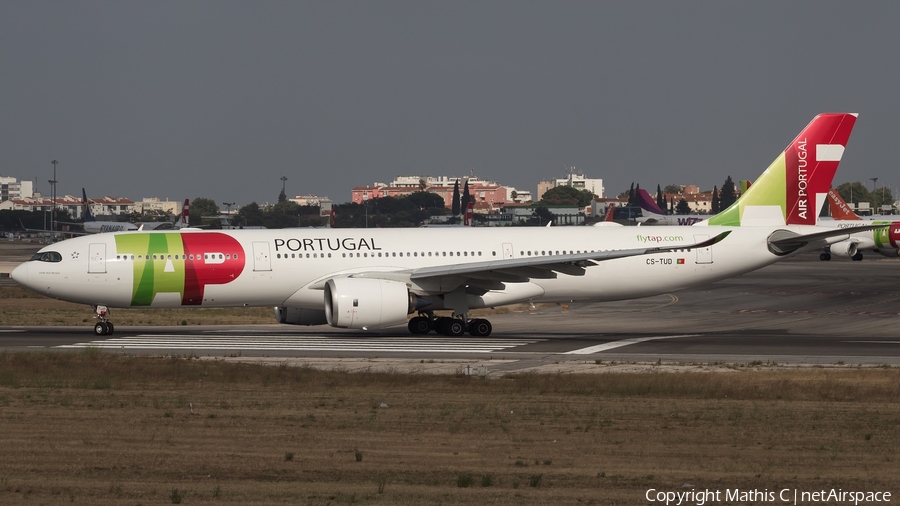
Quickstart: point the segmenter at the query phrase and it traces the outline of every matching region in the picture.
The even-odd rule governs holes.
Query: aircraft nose
[[[18,266],[10,273],[10,277],[19,284],[24,286],[28,286],[28,278],[29,266],[26,262]]]

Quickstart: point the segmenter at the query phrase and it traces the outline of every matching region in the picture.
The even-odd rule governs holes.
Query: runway
[[[73,349],[91,347],[131,354],[167,354],[222,357],[258,357],[343,360],[424,361],[440,360],[487,364],[501,371],[522,370],[541,365],[559,366],[616,362],[657,362],[699,364],[732,363],[822,364],[841,365],[900,365],[900,289],[896,282],[900,260],[871,258],[861,262],[840,261],[818,262],[811,254],[732,279],[719,282],[706,287],[637,300],[608,303],[540,306],[523,312],[490,316],[495,332],[489,337],[412,336],[403,328],[364,332],[321,327],[274,325],[194,327],[117,327],[115,335],[105,339],[93,335],[91,327],[0,327],[0,349]]]

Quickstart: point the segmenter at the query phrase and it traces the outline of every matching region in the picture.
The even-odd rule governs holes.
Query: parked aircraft
[[[850,231],[851,235],[845,240],[829,245],[820,256],[820,260],[826,261],[831,259],[832,255],[850,258],[855,261],[861,261],[863,257],[863,251],[872,251],[887,257],[900,257],[900,221],[889,221],[880,216],[875,219],[864,219],[855,214],[846,203],[834,189],[830,189],[828,193],[828,202],[833,220],[820,220],[819,225],[824,227],[839,228]],[[867,225],[884,225],[876,230],[853,231],[858,228]]]
[[[132,223],[113,221],[99,221],[95,219],[90,210],[90,205],[86,195],[85,189],[83,187],[83,203],[82,201],[84,220],[84,232],[90,234],[110,232],[133,231],[138,230],[138,226]]]
[[[525,302],[566,302],[609,301],[644,297],[706,284],[768,266],[797,252],[822,247],[849,238],[846,230],[815,227],[816,202],[823,203],[856,120],[856,114],[819,114],[775,160],[741,200],[700,227],[677,226],[658,231],[641,227],[602,227],[354,229],[313,229],[133,232],[75,238],[46,247],[10,274],[18,283],[50,297],[93,305],[98,321],[93,330],[99,335],[111,335],[115,327],[109,320],[108,307],[273,307],[280,323],[305,325],[326,324],[341,328],[366,329],[407,324],[410,331],[421,335],[434,330],[447,335],[489,336],[493,327],[487,319],[469,319],[469,310]],[[451,317],[435,317],[434,311],[451,310]],[[786,225],[786,217],[805,225]]]
[[[645,189],[639,188],[637,191],[637,198],[642,211],[642,217],[635,218],[637,222],[643,225],[691,225],[707,219],[711,215],[701,215],[697,214],[683,215],[669,215],[663,210],[658,205]]]
[[[145,231],[153,230],[157,231],[164,230],[177,230],[189,228],[189,199],[185,199],[183,205],[181,213],[174,222],[142,222],[138,224],[140,230]]]

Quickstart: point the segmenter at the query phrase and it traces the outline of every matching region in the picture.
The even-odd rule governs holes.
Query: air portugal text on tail
[[[469,318],[470,310],[526,302],[596,302],[645,297],[693,287],[752,271],[805,249],[822,248],[847,238],[847,231],[814,227],[818,199],[827,192],[856,117],[851,114],[822,114],[812,121],[734,206],[700,226],[669,226],[658,233],[646,228],[622,227],[476,228],[219,230],[143,231],[86,236],[48,245],[10,274],[18,283],[48,296],[93,306],[98,320],[93,330],[102,336],[113,333],[108,307],[274,307],[277,321],[288,324],[327,324],[342,328],[365,329],[405,325],[414,333],[490,335],[493,325],[485,318]]]
[[[819,114],[772,163],[764,173],[733,206],[708,220],[707,224],[732,226],[749,225],[769,225],[780,220],[782,224],[797,225],[815,225],[818,213],[824,203],[840,161],[857,118],[856,114],[843,113]]]

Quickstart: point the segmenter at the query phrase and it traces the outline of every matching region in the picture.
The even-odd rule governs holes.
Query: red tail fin
[[[472,217],[473,219],[473,214],[474,204],[473,202],[469,202],[466,207],[464,226],[472,226],[473,224]]]
[[[189,206],[189,199],[185,199],[182,210],[181,219],[179,226],[185,228],[189,226],[189,217],[190,213]]]
[[[862,220],[859,216],[855,214],[852,210],[833,188],[828,191],[828,201],[832,217],[836,220]]]
[[[615,202],[611,202],[608,206],[603,220],[602,221],[608,222],[612,222],[614,217],[615,206]]]

